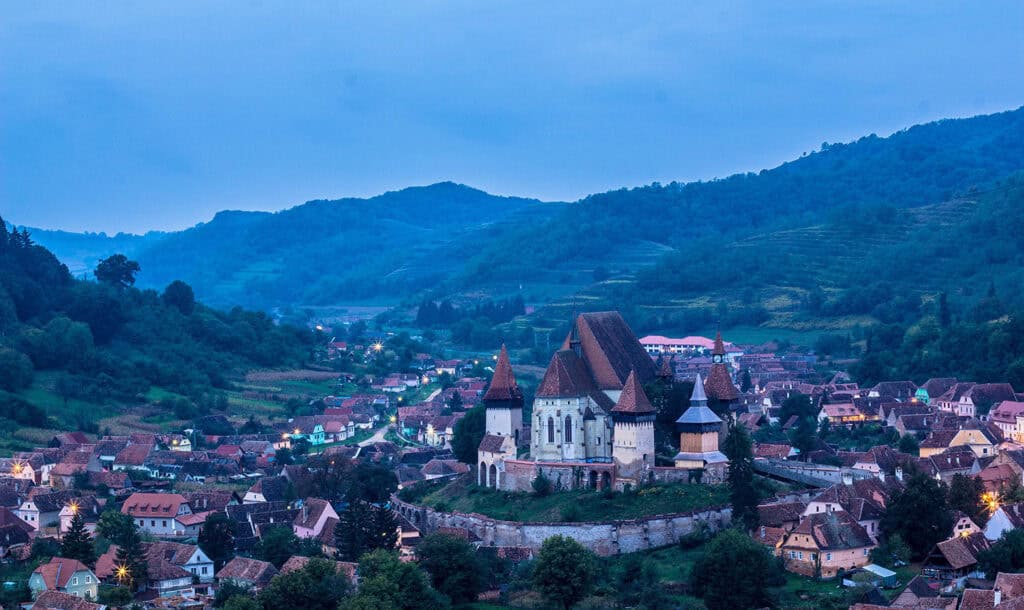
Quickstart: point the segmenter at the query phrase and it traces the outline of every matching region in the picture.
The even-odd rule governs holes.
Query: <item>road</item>
[[[358,446],[363,447],[371,445],[378,442],[384,442],[386,434],[390,427],[390,424],[385,424],[374,433],[374,435],[367,439],[358,443]]]

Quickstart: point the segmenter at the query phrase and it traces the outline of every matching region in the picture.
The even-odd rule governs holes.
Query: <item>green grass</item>
[[[497,519],[531,522],[588,521],[601,521],[630,519],[661,514],[680,513],[728,504],[728,489],[723,485],[661,485],[644,488],[628,493],[605,494],[599,491],[579,490],[554,492],[544,497],[524,492],[504,492],[482,488],[462,478],[424,496],[421,503],[428,506],[461,512],[482,514]]]

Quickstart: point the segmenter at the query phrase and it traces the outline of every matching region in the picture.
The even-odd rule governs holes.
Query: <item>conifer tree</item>
[[[61,557],[76,559],[89,566],[93,565],[96,559],[95,550],[92,539],[85,526],[85,521],[81,511],[76,510],[71,521],[69,530],[63,537],[61,544]]]
[[[148,580],[148,570],[147,559],[143,550],[141,539],[137,528],[133,524],[131,531],[127,532],[117,550],[115,574],[120,583],[132,590],[136,590]]]
[[[727,480],[729,485],[732,508],[732,521],[748,530],[754,529],[758,524],[759,518],[757,508],[759,498],[753,483],[754,472],[751,440],[744,426],[730,422],[729,431],[724,443],[723,451],[729,459]]]

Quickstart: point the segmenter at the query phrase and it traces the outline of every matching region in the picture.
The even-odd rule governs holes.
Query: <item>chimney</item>
[[[998,606],[1001,602],[1001,591],[997,586],[994,590],[993,604],[994,606]]]
[[[898,481],[903,481],[903,469],[900,465],[895,468],[895,475]]]
[[[845,471],[842,474],[842,483],[847,486],[852,485],[853,481],[853,476],[851,472]]]

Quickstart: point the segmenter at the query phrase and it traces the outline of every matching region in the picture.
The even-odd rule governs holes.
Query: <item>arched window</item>
[[[553,418],[549,417],[547,424],[547,435],[548,439],[547,439],[549,443],[553,443],[555,440],[555,426]]]
[[[564,443],[572,443],[572,421],[571,416],[567,415],[565,419],[564,436]]]

